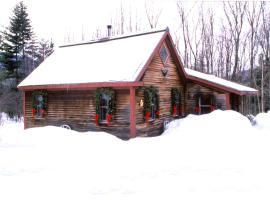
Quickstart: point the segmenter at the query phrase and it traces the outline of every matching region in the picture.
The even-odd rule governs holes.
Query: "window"
[[[151,86],[149,87],[145,87],[144,94],[144,118],[146,122],[150,121],[154,121],[157,117],[158,119],[160,115],[159,108],[159,98],[158,89],[155,87]]]
[[[32,114],[34,118],[43,118],[45,117],[47,100],[47,92],[45,91],[34,91],[32,94]]]
[[[171,101],[172,111],[172,115],[175,117],[181,115],[181,97],[180,92],[178,88],[172,88],[171,91]]]
[[[42,95],[39,95],[37,98],[37,112],[36,117],[41,118],[43,117],[44,110],[43,112],[44,104],[43,106],[44,102],[44,99]]]
[[[151,103],[150,108],[150,120],[155,120],[156,116],[156,98],[154,97]]]
[[[111,121],[113,120],[113,116],[115,112],[116,108],[115,105],[116,101],[115,100],[115,91],[111,88],[98,88],[95,92],[95,101],[96,111],[95,122],[97,126],[101,124],[105,124],[110,125]]]
[[[163,45],[160,51],[160,57],[164,65],[166,62],[168,57],[168,53],[166,47]]]
[[[100,119],[101,121],[105,121],[108,113],[109,103],[110,99],[108,95],[104,94],[101,95],[100,106]]]

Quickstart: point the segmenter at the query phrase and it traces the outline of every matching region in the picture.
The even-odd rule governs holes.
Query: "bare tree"
[[[162,9],[155,6],[155,2],[152,0],[147,0],[149,1],[145,1],[145,10],[148,21],[151,29],[154,28],[156,28],[161,14],[162,13]]]
[[[270,13],[266,13],[266,10],[268,10],[267,6],[265,2],[261,2],[261,7],[262,23],[259,34],[260,35],[259,40],[260,45],[262,52],[262,57],[261,68],[262,66],[261,73],[261,109],[264,113],[265,109],[265,104],[267,103],[269,107],[270,97],[270,70],[270,23],[269,21]],[[266,88],[268,85],[268,92],[264,90],[266,85]],[[269,99],[265,99],[265,95],[267,95]],[[268,77],[268,83],[264,82],[266,81]],[[267,72],[268,70],[268,74],[264,74]],[[267,77],[265,76],[268,75]]]
[[[233,46],[232,35],[231,33],[225,25],[223,24],[221,29],[220,34],[217,40],[218,42],[218,56],[217,61],[219,70],[219,76],[224,78],[229,79],[230,77],[231,65],[232,61],[231,59],[233,51]]]
[[[253,2],[249,4],[246,10],[246,13],[247,19],[249,26],[249,31],[248,35],[249,43],[249,61],[250,67],[249,84],[252,88],[256,86],[256,82],[254,77],[255,59],[258,52],[259,43],[258,42],[258,32],[259,24],[261,16],[261,8],[257,2]],[[252,105],[252,101],[253,97],[249,97],[248,100],[249,101],[248,106],[249,113],[257,113],[259,109],[259,107],[256,109],[257,106],[253,106],[257,104]]]
[[[226,16],[229,26],[230,31],[231,31],[234,43],[234,63],[232,75],[232,80],[236,80],[236,74],[239,67],[239,50],[240,46],[241,34],[243,26],[244,21],[244,15],[247,3],[248,2],[237,1],[233,3],[229,2],[223,2],[223,6],[224,12]]]
[[[214,61],[214,53],[213,55],[214,47],[214,18],[212,10],[208,9],[206,17],[204,14],[203,8],[201,7],[201,23],[202,29],[201,27],[202,43],[202,50],[201,54],[204,56],[206,72],[209,73],[213,73],[214,71],[213,63]]]
[[[181,32],[182,37],[183,35],[184,51],[183,59],[184,61],[184,66],[188,67],[189,59],[188,42],[188,40],[189,34],[187,30],[188,30],[188,23],[186,19],[184,6],[183,5],[181,1],[178,1],[177,4],[178,13],[180,18],[180,26],[182,33]],[[180,39],[179,34],[177,33],[175,34],[177,38],[176,39],[177,48],[179,52],[180,54],[181,52],[178,46],[179,44]],[[178,34],[178,38],[177,36]]]
[[[258,34],[257,29],[258,31],[259,22],[261,14],[261,10],[260,7],[256,6],[258,5],[257,2],[252,2],[252,6],[250,11],[250,9],[246,9],[246,13],[247,19],[248,22],[250,27],[249,40],[249,47],[250,73],[250,86],[253,87],[254,87],[254,73],[255,59],[256,55],[258,52],[258,44],[257,40]]]

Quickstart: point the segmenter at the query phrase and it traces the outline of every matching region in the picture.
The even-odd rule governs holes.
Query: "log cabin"
[[[250,95],[257,95],[257,90],[210,75],[198,72],[184,67],[176,50],[168,28],[167,29],[113,37],[108,37],[89,42],[61,46],[48,58],[17,86],[23,94],[24,128],[37,127],[49,125],[67,127],[79,131],[105,131],[123,139],[133,138],[139,136],[155,136],[162,133],[165,124],[174,119],[183,117],[189,114],[201,114],[208,113],[216,109],[233,109],[245,114],[245,98]]]

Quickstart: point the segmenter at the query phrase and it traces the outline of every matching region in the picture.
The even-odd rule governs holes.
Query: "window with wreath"
[[[153,86],[149,86],[151,87],[145,87],[144,90],[144,118],[146,122],[153,121],[157,118],[159,118],[160,114],[159,107],[159,93],[157,88]]]
[[[32,114],[33,118],[44,118],[46,114],[47,110],[47,91],[34,91],[32,94]]]
[[[179,89],[177,88],[172,88],[171,91],[171,112],[174,117],[180,116],[181,114],[181,94]]]
[[[113,116],[115,112],[115,91],[111,88],[100,88],[95,91],[96,115],[95,118],[96,125],[103,124],[107,124],[108,126],[111,122],[113,118]]]

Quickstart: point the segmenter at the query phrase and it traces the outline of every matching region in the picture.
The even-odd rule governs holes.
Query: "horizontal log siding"
[[[117,90],[116,93],[117,104],[116,107],[116,112],[110,125],[102,125],[96,126],[95,121],[95,107],[94,90],[89,91],[48,91],[48,107],[46,117],[43,119],[34,119],[32,116],[32,92],[26,92],[26,112],[25,116],[26,120],[26,128],[45,126],[48,125],[59,126],[63,124],[67,124],[71,126],[72,129],[83,132],[88,131],[105,131],[113,134],[119,137],[123,138],[127,138],[129,135],[129,90]]]
[[[219,100],[219,99],[218,95],[223,93],[218,93],[217,91],[213,91],[213,90],[199,85],[197,84],[191,83],[187,83],[187,88],[186,97],[186,114],[196,114],[195,112],[196,102],[196,98],[195,98],[198,91],[205,94],[214,94],[216,98],[217,102],[218,100],[220,104],[221,102],[221,109],[225,110],[226,108],[226,103],[225,99],[224,101]]]
[[[159,88],[160,102],[160,118],[155,120],[155,121],[148,124],[144,122],[143,107],[140,107],[139,104],[140,100],[143,99],[143,88],[138,88],[136,92],[136,123],[137,135],[146,135],[150,136],[162,134],[163,130],[163,122],[166,120],[172,120],[173,118],[171,115],[171,88],[176,87],[180,89],[182,98],[181,101],[182,107],[182,111],[184,107],[184,100],[183,85],[181,84],[177,69],[174,61],[170,55],[165,65],[168,66],[168,73],[166,77],[163,76],[161,71],[163,64],[161,60],[158,52],[154,57],[152,61],[148,67],[142,79],[144,86],[150,86],[152,85]]]

